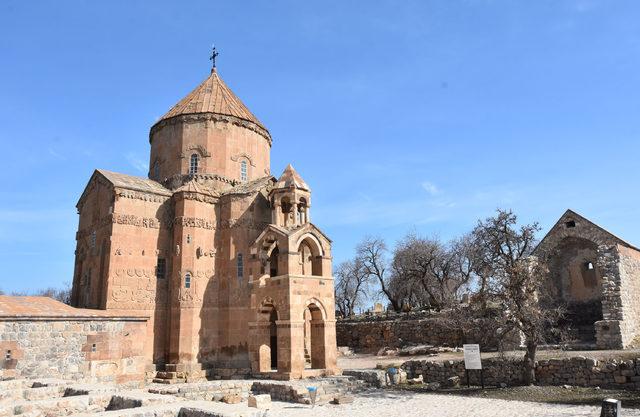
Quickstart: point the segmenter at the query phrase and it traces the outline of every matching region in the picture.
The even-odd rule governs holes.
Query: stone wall
[[[90,382],[109,382],[138,384],[145,380],[146,365],[151,362],[145,358],[144,352],[147,318],[93,318],[89,319],[71,318],[60,319],[31,317],[22,319],[0,318],[0,379],[21,378],[59,378]]]
[[[407,315],[392,315],[387,318],[382,316],[372,316],[367,318],[339,320],[336,326],[338,346],[349,346],[354,352],[363,353],[375,353],[382,348],[386,347],[394,349],[410,345],[426,344],[435,346],[452,347],[460,347],[466,343],[480,343],[485,351],[498,349],[498,340],[494,333],[489,334],[478,331],[473,334],[465,334],[460,330],[456,330],[446,319],[444,315],[420,313]],[[514,349],[520,346],[520,340],[514,334],[506,339],[504,349]]]
[[[623,332],[623,345],[637,347],[640,343],[640,303],[637,301],[640,300],[640,252],[630,248],[619,246],[620,259],[621,291],[620,296],[622,300],[622,310],[626,332]]]
[[[619,388],[626,389],[640,389],[640,358],[633,360],[623,360],[611,359],[603,361],[580,357],[536,361],[536,376],[538,385],[570,385],[574,386]],[[435,383],[446,384],[449,378],[456,376],[460,378],[461,383],[466,383],[466,375],[463,361],[447,361],[443,362],[421,361],[407,361],[401,367],[406,370],[409,378],[413,378],[423,375],[425,383]],[[489,386],[498,386],[503,383],[509,385],[517,385],[523,382],[521,360],[494,359],[487,359],[483,361],[484,373],[484,383]],[[470,382],[475,385],[480,385],[480,371],[470,371]]]

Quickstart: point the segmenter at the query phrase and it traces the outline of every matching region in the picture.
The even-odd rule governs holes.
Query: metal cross
[[[210,58],[209,58],[212,62],[212,69],[215,69],[216,67],[216,57],[219,55],[215,47],[215,45],[212,45],[212,50]]]

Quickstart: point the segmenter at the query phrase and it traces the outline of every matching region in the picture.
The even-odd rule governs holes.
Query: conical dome
[[[310,188],[293,167],[290,163],[284,171],[274,186],[275,189],[285,189],[294,188],[309,191]]]
[[[211,71],[211,75],[185,97],[170,109],[156,124],[176,116],[209,113],[234,117],[256,125],[259,129],[264,131],[268,136],[268,131],[265,127],[257,118],[231,90],[224,82],[215,69]]]

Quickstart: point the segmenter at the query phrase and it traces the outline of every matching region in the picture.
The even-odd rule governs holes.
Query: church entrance
[[[270,349],[270,365],[272,370],[277,370],[278,358],[277,328],[276,322],[277,318],[277,314],[275,309],[271,311],[270,318],[270,345],[269,343]]]

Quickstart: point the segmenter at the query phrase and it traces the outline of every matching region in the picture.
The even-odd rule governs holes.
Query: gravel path
[[[308,406],[278,402],[274,402],[267,416],[290,417],[308,416],[313,417],[377,417],[390,416],[413,417],[555,417],[581,416],[600,417],[600,407],[549,404],[491,399],[470,398],[448,395],[401,393],[391,393],[383,391],[371,391],[357,396],[353,404],[339,405],[327,405],[317,406],[312,409]],[[640,409],[623,409],[622,416],[627,417],[640,417]]]

